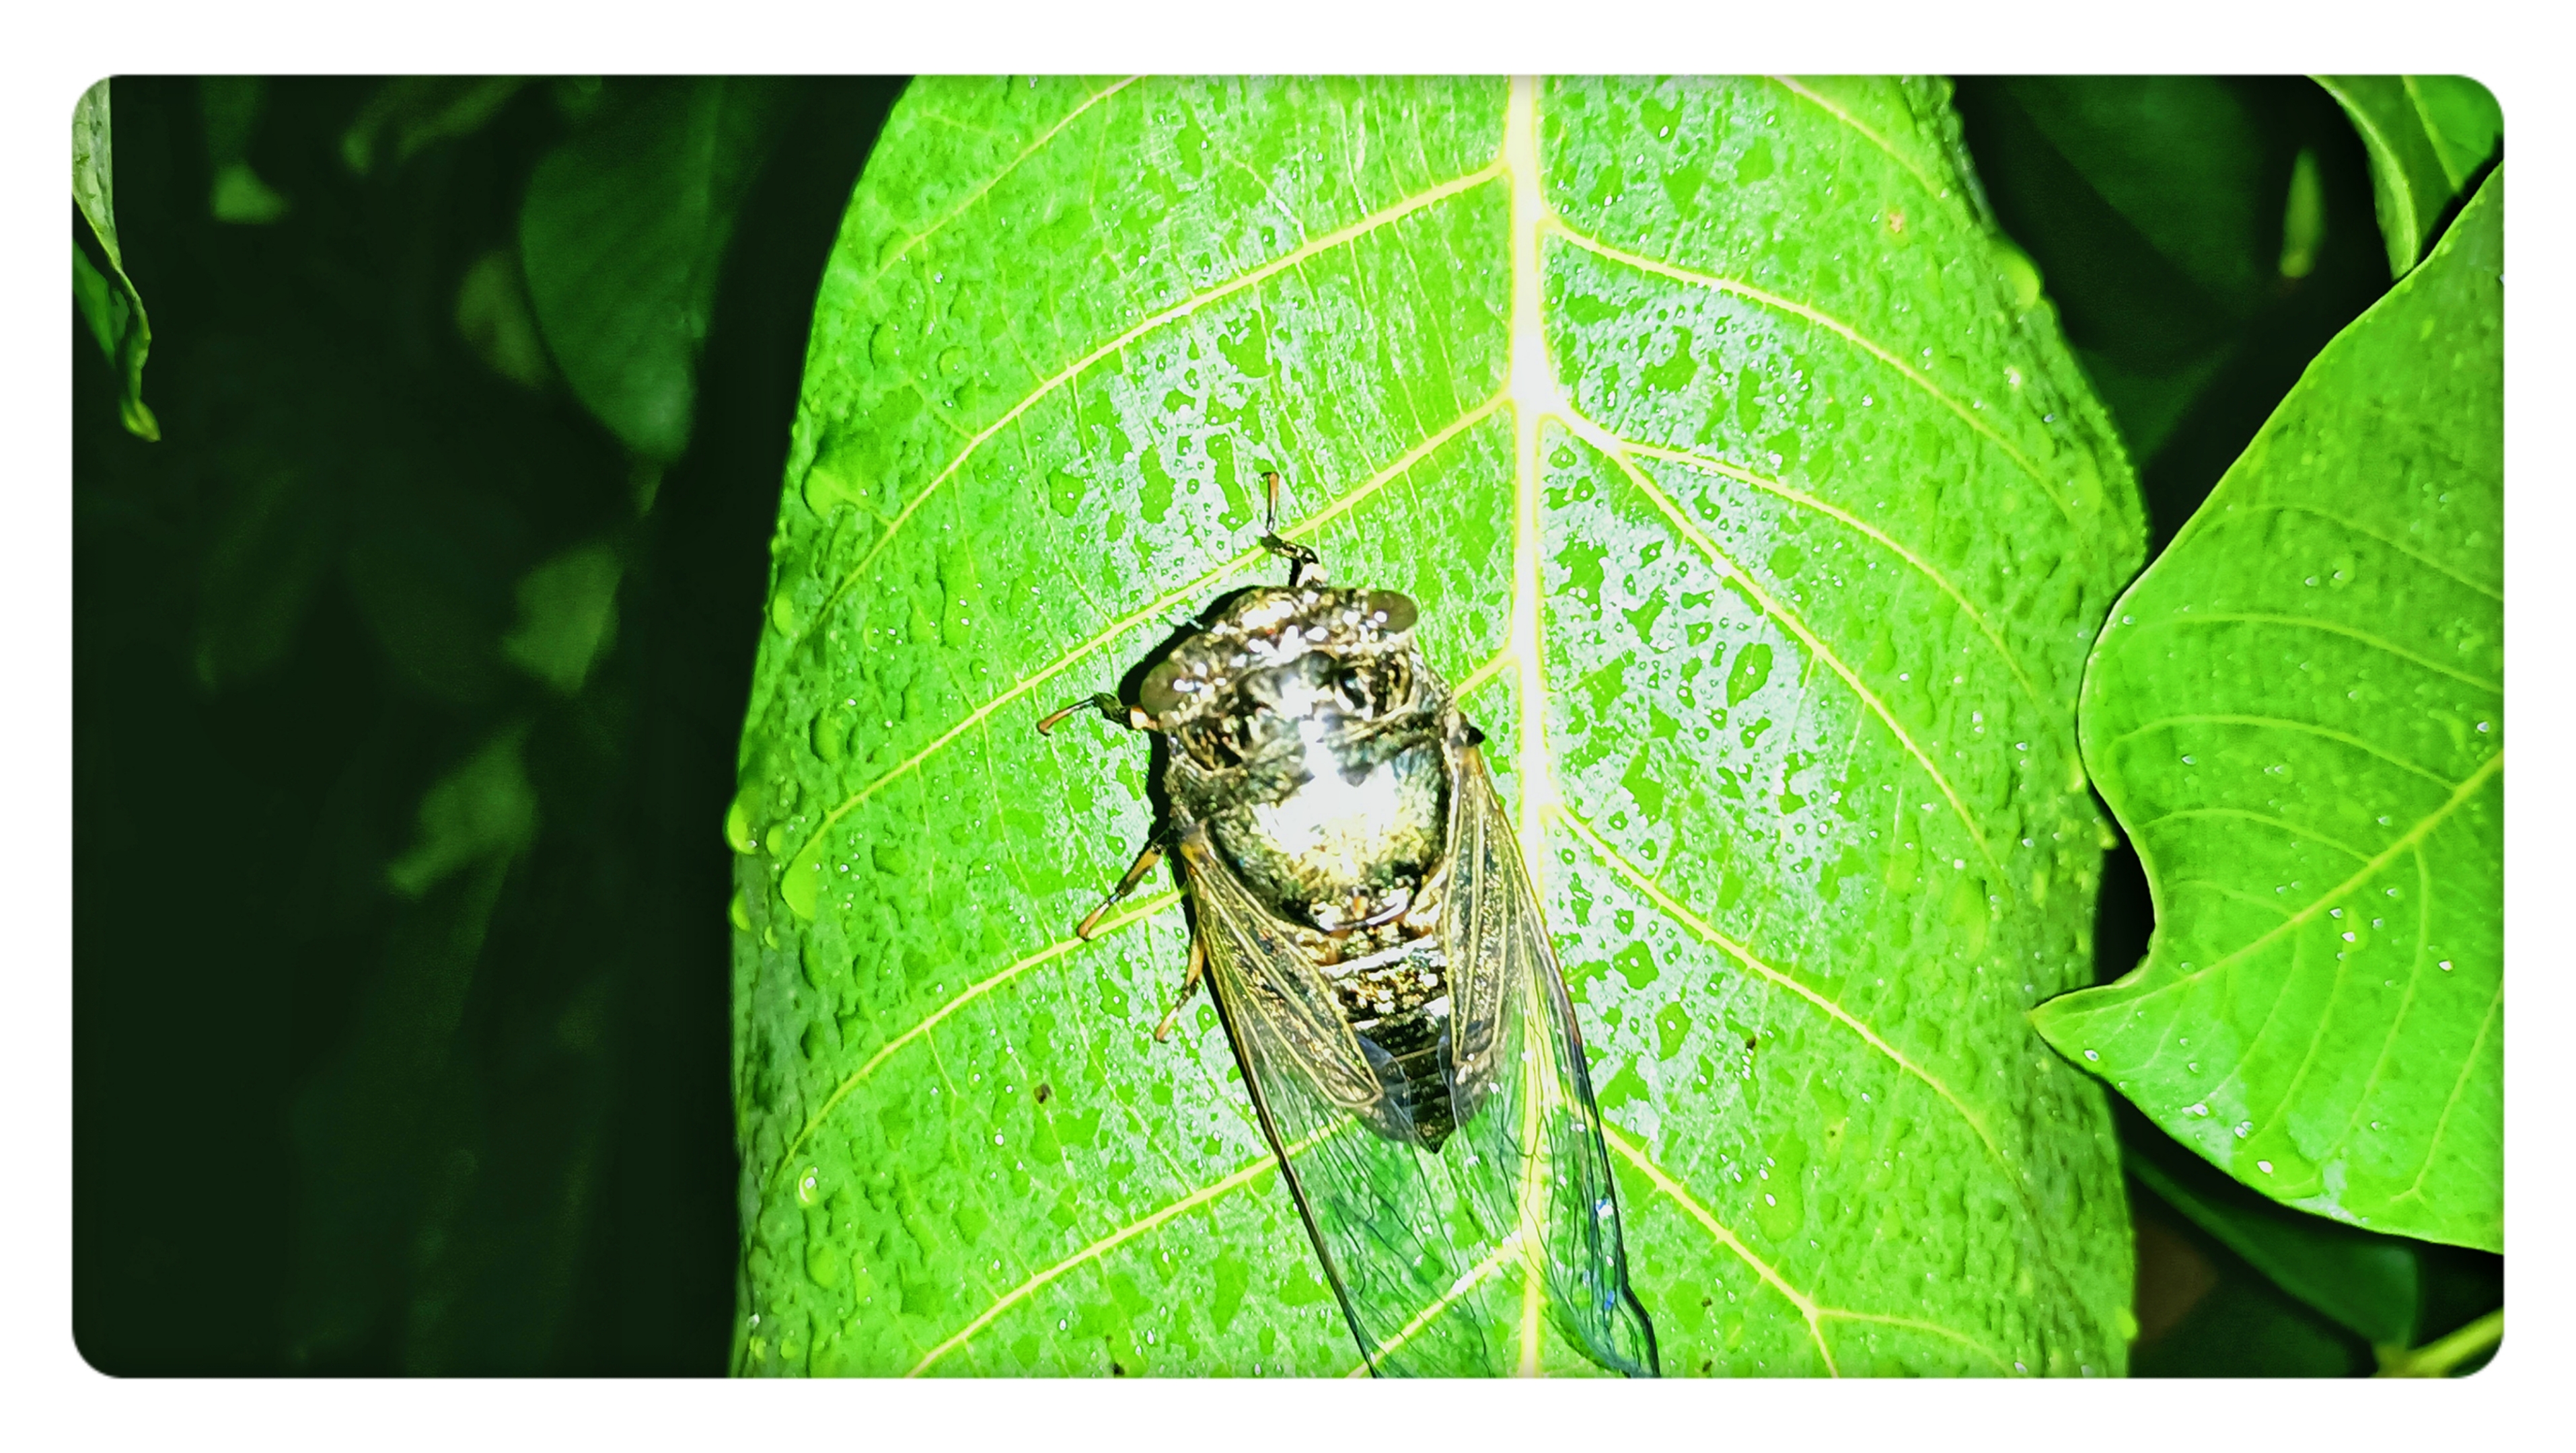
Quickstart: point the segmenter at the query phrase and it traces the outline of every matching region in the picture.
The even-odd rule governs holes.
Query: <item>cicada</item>
[[[1399,592],[1325,585],[1315,552],[1277,533],[1278,477],[1270,475],[1269,551],[1288,560],[1288,584],[1226,595],[1176,636],[1129,701],[1101,692],[1040,721],[1041,731],[1086,708],[1153,737],[1163,819],[1107,899],[1076,927],[1083,938],[1169,854],[1176,859],[1193,921],[1184,982],[1157,1042],[1202,982],[1212,991],[1260,1124],[1368,1366],[1379,1375],[1458,1375],[1529,1370],[1545,1324],[1602,1367],[1634,1376],[1658,1373],[1654,1332],[1628,1285],[1618,1206],[1579,1031],[1507,816],[1472,724],[1414,639],[1418,606]]]

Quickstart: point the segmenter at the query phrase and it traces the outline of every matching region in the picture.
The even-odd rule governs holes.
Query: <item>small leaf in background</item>
[[[2140,501],[2102,414],[2019,263],[1975,210],[1944,82],[1687,77],[1670,80],[922,78],[897,107],[850,205],[817,303],[728,840],[738,850],[735,991],[745,1280],[736,1369],[761,1374],[1335,1373],[1359,1361],[1207,1006],[1167,1045],[1150,1031],[1185,962],[1183,908],[1163,893],[1095,943],[1070,934],[1153,823],[1141,741],[1031,725],[1057,701],[1117,683],[1188,611],[1279,571],[1256,550],[1262,469],[1287,473],[1295,519],[1340,580],[1402,589],[1420,601],[1426,652],[1489,736],[1578,1010],[1616,1166],[1631,1275],[1674,1374],[2116,1374],[2128,1336],[2131,1253],[2106,1101],[2028,1032],[2026,1005],[2087,980],[2101,829],[2074,750],[2072,708],[2084,643],[2144,548]],[[1535,1348],[1550,1369],[1594,1370],[1563,1348]]]
[[[537,800],[523,763],[524,725],[503,729],[472,756],[435,782],[422,797],[414,843],[386,867],[387,883],[403,897],[416,899],[461,869],[486,859],[514,857],[533,841],[537,828]]]
[[[502,247],[487,251],[466,273],[459,285],[455,305],[455,320],[459,333],[480,359],[496,373],[529,390],[540,390],[554,379],[555,372],[535,322],[515,248]]]
[[[265,100],[266,80],[253,76],[203,77],[199,83],[208,158],[213,173],[209,197],[209,213],[217,220],[240,225],[265,225],[281,219],[289,209],[289,201],[260,178],[249,162],[249,150]]]
[[[564,695],[578,694],[594,663],[614,642],[616,627],[615,595],[622,567],[615,548],[596,541],[570,550],[532,569],[517,585],[518,623],[500,642],[503,657]]]
[[[2424,253],[2449,207],[2493,153],[2503,127],[2500,109],[2484,87],[2466,77],[2377,76],[2317,76],[2348,114],[2369,151],[2377,211],[2393,277],[2402,277]]]
[[[794,98],[794,83],[765,77],[623,82],[597,116],[544,160],[532,178],[521,216],[520,248],[526,282],[543,337],[576,396],[630,448],[652,460],[669,463],[684,451],[691,433],[698,358],[708,330],[721,264],[740,206]]]
[[[2149,1131],[2157,1146],[2128,1139],[2127,1172],[2168,1205],[2286,1291],[2374,1345],[2406,1345],[2415,1335],[2421,1303],[2421,1276],[2409,1243],[2284,1207],[2231,1180],[2168,1139]]]
[[[2167,1132],[2268,1197],[2375,1229],[2487,1249],[2501,1249],[2502,380],[2501,172],[2493,174],[2430,258],[2330,345],[2173,544],[2116,605],[2086,673],[2082,737],[2094,780],[2135,843],[2154,890],[2157,922],[2147,961],[2115,984],[2051,1000],[2032,1016],[2052,1045],[2119,1088]]]
[[[2214,1241],[2193,1250],[2210,1267],[2208,1288],[2182,1316],[2154,1338],[2143,1339],[2132,1353],[2131,1376],[2159,1378],[2266,1377],[2350,1377],[2370,1369],[2368,1353],[2344,1329],[2257,1273],[2234,1274],[2238,1262],[2224,1247]],[[2188,1238],[2151,1220],[2140,1210],[2142,1255],[2177,1255],[2174,1243]]]
[[[2133,459],[2151,459],[2234,349],[2233,334],[2262,304],[2274,270],[2286,159],[2276,160],[2258,108],[2240,87],[2219,77],[1999,77],[1963,84],[1961,97],[1988,190],[2006,229],[2045,262],[2053,301],[2088,373],[2119,420]]]
[[[102,304],[103,276],[94,281],[84,277],[84,269],[96,276],[97,269],[75,253],[75,300],[121,379],[120,418],[129,432],[148,441],[160,438],[158,421],[141,398],[142,373],[152,340],[149,322],[140,295],[125,270],[115,217],[110,81],[102,80],[85,92],[76,105],[73,121],[73,196],[108,264],[120,296],[114,303]]]
[[[331,561],[335,536],[333,502],[300,464],[240,448],[221,460],[231,492],[216,532],[207,549],[200,584],[194,663],[198,680],[209,691],[229,686],[267,671],[283,658]]]
[[[526,82],[520,77],[482,77],[409,76],[387,81],[372,95],[342,135],[341,154],[348,167],[362,177],[371,174],[389,144],[397,167],[428,145],[467,136],[483,128]]]
[[[2318,159],[2314,149],[2302,148],[2295,158],[2282,221],[2282,241],[2278,271],[2282,278],[2294,280],[2306,277],[2314,269],[2327,226],[2327,209]]]

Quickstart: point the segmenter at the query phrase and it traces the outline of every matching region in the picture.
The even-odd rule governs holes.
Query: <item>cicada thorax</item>
[[[1412,602],[1393,593],[1308,587],[1246,592],[1148,676],[1141,695],[1174,743],[1167,782],[1181,826],[1202,825],[1228,868],[1324,975],[1396,1113],[1372,1121],[1383,1131],[1437,1148],[1456,1126],[1450,1095],[1450,977],[1439,930],[1454,790],[1453,740],[1468,730],[1411,637]]]

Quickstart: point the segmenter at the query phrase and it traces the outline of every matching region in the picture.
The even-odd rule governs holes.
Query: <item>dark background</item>
[[[521,214],[541,165],[614,191],[683,84],[547,81],[473,95],[353,78],[231,83],[129,77],[113,84],[117,230],[155,339],[143,386],[163,437],[145,443],[119,426],[116,372],[74,318],[74,1337],[91,1364],[115,1374],[721,1374],[735,1297],[737,1167],[729,1121],[725,810],[814,291],[842,212],[899,80],[762,82],[772,124],[743,146],[739,224],[702,259],[714,280],[684,448],[660,448],[563,381],[572,347],[536,328],[519,287]],[[1965,79],[1957,100],[1994,217],[2029,255],[2133,447],[2160,549],[2324,343],[2389,285],[2362,149],[2334,102],[2306,80]],[[2273,1283],[2133,1176],[2141,1248],[2139,1374],[2352,1374],[2377,1366],[2371,1341]],[[2422,1289],[2411,1341],[2428,1341],[2501,1303],[2501,1258],[2371,1236],[2277,1210],[2122,1111],[2124,1144],[2227,1217],[2414,1261]],[[569,693],[510,666],[499,644],[529,608],[514,592],[532,567],[588,542],[620,561],[614,643]],[[389,886],[384,866],[424,838],[424,796],[460,763],[514,739],[534,831],[498,832],[414,897]],[[2142,956],[2150,923],[2144,880],[2125,846],[2113,854],[2098,926],[2104,980]],[[2280,268],[2286,195],[2305,151],[2325,218],[2302,276]],[[2105,177],[2144,156],[2194,212],[2187,246]],[[286,205],[271,221],[218,220],[217,178],[240,162]],[[602,279],[594,311],[628,301]]]

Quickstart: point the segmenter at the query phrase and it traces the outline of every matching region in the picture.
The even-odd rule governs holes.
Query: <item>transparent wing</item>
[[[1510,1370],[1493,1345],[1494,1237],[1480,1218],[1481,1199],[1458,1171],[1464,1156],[1424,1151],[1409,1133],[1378,1131],[1402,1123],[1320,974],[1212,851],[1202,828],[1191,827],[1178,842],[1214,994],[1262,1124],[1364,1357],[1375,1373],[1400,1376],[1490,1375]]]
[[[1635,1376],[1659,1373],[1653,1331],[1628,1286],[1615,1190],[1576,1022],[1510,826],[1480,751],[1468,746],[1457,751],[1449,895],[1445,928],[1453,1008],[1452,1099],[1460,1125],[1453,1138],[1498,1172],[1469,1181],[1483,1220],[1530,1246],[1558,1329],[1605,1367]]]

